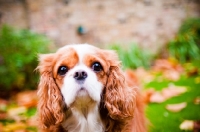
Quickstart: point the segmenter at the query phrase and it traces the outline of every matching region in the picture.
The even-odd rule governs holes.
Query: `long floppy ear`
[[[40,55],[39,58],[39,64],[37,68],[38,71],[39,69],[40,75],[40,80],[38,88],[38,99],[39,97],[38,106],[39,122],[40,122],[43,128],[47,128],[52,125],[55,125],[63,121],[65,115],[64,114],[63,110],[65,107],[64,103],[63,102],[63,98],[61,94],[60,90],[56,84],[54,79],[53,76],[54,55],[55,56],[54,54],[46,54],[44,55]]]
[[[109,68],[109,73],[107,83],[105,90],[104,100],[105,102],[106,107],[109,113],[109,115],[112,119],[119,120],[130,117],[132,117],[134,113],[134,109],[136,104],[135,101],[136,101],[135,98],[136,94],[133,88],[127,86],[123,73],[120,67],[120,63],[117,56],[115,52],[109,51],[104,51],[107,53],[103,53],[108,57],[106,57],[108,62],[109,62],[110,67]]]

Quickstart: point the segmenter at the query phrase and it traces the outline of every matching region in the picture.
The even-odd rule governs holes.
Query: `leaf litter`
[[[18,93],[13,99],[8,101],[3,99],[0,99],[0,120],[3,122],[0,122],[0,132],[2,131],[5,132],[19,132],[17,131],[24,132],[33,132],[34,130],[38,130],[36,129],[37,125],[37,121],[36,118],[35,111],[33,111],[33,114],[28,114],[31,109],[35,109],[37,104],[37,100],[36,91],[34,90],[32,91],[26,91]],[[28,129],[30,127],[34,129],[33,131]],[[14,99],[14,103],[13,101]]]
[[[148,102],[151,103],[161,103],[165,101],[170,98],[181,95],[182,94],[186,92],[187,90],[188,89],[184,86],[176,86],[171,84],[169,87],[164,88],[160,91],[157,91],[152,88],[149,89],[145,91],[144,95],[146,99],[144,100],[147,100],[147,104]]]

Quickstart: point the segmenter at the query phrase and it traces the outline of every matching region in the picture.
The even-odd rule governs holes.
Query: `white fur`
[[[76,45],[71,45],[76,51],[78,55],[79,59],[79,61],[77,65],[68,71],[64,78],[64,83],[61,89],[61,92],[64,97],[66,105],[69,106],[72,113],[67,119],[67,120],[62,123],[63,127],[70,132],[103,132],[104,130],[103,124],[100,118],[100,115],[98,109],[100,103],[101,97],[101,93],[103,89],[103,85],[102,83],[98,81],[96,74],[92,70],[91,68],[86,66],[83,62],[83,58],[86,53],[92,53],[93,51],[91,46],[89,45],[80,46],[80,44],[77,48]],[[83,83],[78,83],[74,78],[74,73],[81,70],[86,72],[87,73],[87,77],[84,81]]]
[[[76,97],[77,97],[78,93],[81,94],[80,92],[84,93],[84,91],[80,91],[82,87],[83,88],[87,91],[86,95],[87,93],[94,101],[99,102],[100,102],[101,96],[101,92],[103,88],[103,87],[102,83],[97,80],[97,77],[95,73],[90,69],[85,66],[80,64],[72,69],[68,72],[64,79],[64,83],[62,89],[61,87],[61,91],[65,99],[65,103],[69,106],[74,102]],[[74,78],[73,76],[76,71],[80,71],[78,70],[85,70],[83,71],[87,72],[88,76],[86,79],[83,83],[84,84],[78,84]]]
[[[67,120],[62,124],[65,129],[69,131],[67,132],[103,132],[105,131],[99,115],[98,112],[98,108],[96,105],[94,108],[89,108],[88,111],[87,119],[82,113],[79,109],[75,108],[71,108],[72,114],[68,119],[67,117]]]

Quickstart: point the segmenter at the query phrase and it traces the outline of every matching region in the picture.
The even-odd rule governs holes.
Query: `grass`
[[[124,69],[128,68],[135,69],[139,67],[143,67],[147,69],[150,67],[153,56],[149,53],[137,45],[138,44],[133,43],[131,44],[129,44],[128,47],[122,45],[116,44],[110,46],[109,48],[116,51],[118,54],[120,61],[122,61],[123,67]]]
[[[200,105],[195,105],[193,102],[196,97],[200,97],[200,83],[195,83],[195,79],[197,76],[186,78],[188,77],[183,77],[178,81],[173,83],[175,84],[175,85],[180,86],[186,86],[187,88],[187,92],[179,96],[171,98],[163,103],[158,104],[154,103],[149,104],[146,109],[146,114],[151,123],[149,127],[149,132],[185,132],[179,129],[179,125],[185,120],[200,120]],[[187,102],[187,107],[181,111],[176,113],[174,112],[170,112],[164,108],[168,104],[173,104],[180,103],[182,102]],[[156,80],[146,85],[146,88],[151,87],[153,87],[157,90],[161,90],[162,88],[167,87],[169,83],[172,83],[172,82],[166,80],[162,82],[158,82]]]

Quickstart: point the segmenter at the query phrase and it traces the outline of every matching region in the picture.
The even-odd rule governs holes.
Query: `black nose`
[[[74,78],[77,80],[83,80],[87,78],[87,73],[84,71],[78,71],[74,73]]]

